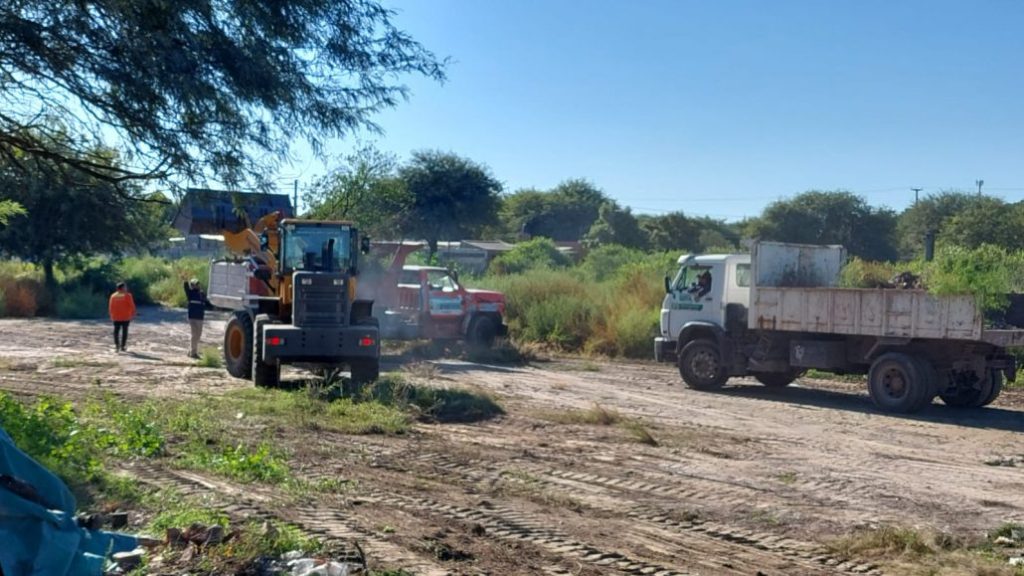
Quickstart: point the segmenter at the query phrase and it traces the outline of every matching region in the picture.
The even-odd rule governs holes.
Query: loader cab
[[[750,255],[684,255],[677,260],[679,267],[674,275],[665,279],[666,294],[662,305],[660,326],[663,337],[676,338],[685,325],[695,322],[715,325],[725,329],[727,309],[742,305],[745,309],[749,304],[750,293],[751,266]]]
[[[295,271],[341,273],[356,274],[359,248],[356,230],[351,225],[341,222],[326,222],[291,220],[285,220],[281,226],[281,253],[279,258],[281,275],[288,275]]]

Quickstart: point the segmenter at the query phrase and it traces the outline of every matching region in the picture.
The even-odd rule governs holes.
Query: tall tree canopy
[[[397,160],[394,155],[382,152],[371,146],[363,146],[343,158],[340,164],[314,182],[304,201],[310,206],[308,214],[311,218],[353,221],[365,232],[375,237],[400,239],[414,201],[404,182],[397,175]]]
[[[674,212],[656,216],[642,216],[638,218],[641,226],[648,236],[650,249],[661,251],[679,250],[693,252],[705,252],[711,249],[728,249],[732,251],[738,247],[740,235],[736,229],[723,221],[709,218],[688,216],[681,212]]]
[[[431,258],[436,253],[438,240],[456,240],[475,235],[483,228],[496,223],[502,185],[491,174],[488,168],[471,160],[454,154],[437,151],[419,151],[413,153],[411,160],[399,170],[399,174],[412,198],[406,233],[427,239]]]
[[[137,201],[116,189],[114,184],[106,180],[87,176],[65,164],[35,156],[14,161],[0,157],[0,200],[18,202],[24,209],[23,213],[10,217],[6,226],[0,227],[0,253],[42,264],[48,286],[55,285],[54,264],[70,258],[101,253],[116,253],[143,248],[150,242],[159,240],[166,228],[164,204]],[[109,150],[92,150],[90,154],[91,161],[102,167],[103,161],[114,170],[118,167],[116,154]]]
[[[548,238],[558,241],[578,241],[583,238],[597,219],[600,207],[609,200],[606,194],[586,179],[569,179],[548,191],[529,189],[519,190],[503,199],[500,213],[502,221],[509,233]]]
[[[850,254],[871,260],[894,260],[897,255],[894,238],[896,222],[895,213],[887,208],[873,208],[861,197],[848,192],[838,191],[831,192],[809,191],[788,199],[774,202],[765,209],[761,216],[748,222],[746,233],[750,236],[758,239],[813,244],[843,244]]]
[[[374,0],[8,0],[0,4],[0,152],[16,163],[34,156],[74,167],[95,178],[115,181],[176,175],[198,181],[210,175],[226,182],[263,184],[297,137],[305,140],[319,153],[325,138],[342,136],[362,127],[374,128],[370,115],[394,105],[408,93],[397,76],[415,73],[442,80],[444,63],[392,24],[393,13]],[[95,153],[103,135],[114,132],[124,144],[125,164],[113,168]],[[62,139],[49,128],[55,116],[77,137],[70,142]]]
[[[592,225],[585,238],[586,243],[591,246],[597,246],[615,244],[630,248],[644,250],[648,248],[648,236],[641,228],[639,222],[628,207],[623,208],[613,201],[608,201],[600,207],[597,221]]]
[[[906,258],[919,257],[923,252],[923,239],[928,231],[935,233],[937,242],[974,248],[986,243],[999,245],[1012,249],[1024,248],[1024,203],[1010,204],[998,198],[979,195],[973,192],[945,191],[926,196],[900,214],[898,226],[901,255]]]

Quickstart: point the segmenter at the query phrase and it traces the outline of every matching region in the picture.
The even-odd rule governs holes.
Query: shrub
[[[560,251],[550,239],[544,238],[537,238],[517,244],[513,249],[497,257],[490,263],[489,272],[500,275],[517,274],[540,268],[565,268],[571,264],[570,258]]]
[[[580,270],[590,279],[600,282],[612,277],[621,269],[628,264],[634,263],[644,259],[645,255],[640,251],[613,244],[611,245],[602,245],[589,252],[580,266]]]
[[[896,264],[885,262],[873,262],[854,257],[842,268],[840,275],[839,286],[849,288],[874,288],[885,287],[893,277],[901,271]]]
[[[46,291],[41,281],[31,278],[19,278],[14,280],[6,279],[1,287],[4,295],[4,312],[7,317],[35,317],[42,307],[43,303],[47,300]]]
[[[58,317],[69,319],[102,318],[107,312],[107,295],[95,292],[89,286],[77,286],[59,292],[56,301],[56,312]]]
[[[209,261],[202,258],[184,258],[169,262],[167,275],[151,284],[147,288],[150,297],[155,302],[170,306],[185,307],[187,303],[182,285],[187,280],[194,277],[198,279],[203,287],[208,289]]]

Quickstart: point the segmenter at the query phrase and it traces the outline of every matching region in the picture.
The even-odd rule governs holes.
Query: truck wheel
[[[919,356],[914,358],[917,363],[922,378],[923,384],[917,407],[911,410],[915,412],[931,404],[937,394],[938,386],[938,373],[931,361],[924,357]]]
[[[276,361],[271,363],[264,362],[262,356],[261,350],[263,339],[263,329],[269,318],[258,316],[255,322],[252,356],[252,376],[253,382],[256,387],[277,387],[280,382],[280,363]]]
[[[922,365],[909,355],[901,353],[886,353],[875,360],[870,369],[868,381],[869,392],[874,404],[886,412],[907,413],[919,410],[922,406],[921,402],[930,387]]]
[[[1001,371],[993,370],[989,370],[989,377],[982,385],[981,392],[977,401],[972,406],[977,407],[981,407],[989,405],[1000,395],[1003,384],[1003,375]]]
[[[352,360],[350,363],[351,379],[353,384],[357,387],[373,382],[379,378],[379,359],[374,358],[372,359],[366,359]]]
[[[226,369],[231,376],[238,378],[247,379],[251,377],[253,341],[253,330],[252,321],[249,315],[243,312],[236,312],[228,321],[225,332],[223,349],[224,361]]]
[[[802,370],[798,371],[762,373],[753,374],[754,378],[767,387],[772,388],[781,388],[789,385],[796,380],[799,376],[803,374]]]
[[[682,378],[689,388],[700,390],[707,390],[720,388],[724,385],[728,378],[717,344],[711,340],[699,339],[690,342],[684,346],[679,356],[678,366]]]
[[[965,386],[959,386],[951,393],[939,394],[946,406],[957,408],[983,407],[991,403],[999,396],[1002,388],[1002,373],[990,370],[988,378],[979,384],[979,388],[969,388]]]
[[[467,340],[472,344],[488,348],[492,346],[497,336],[497,327],[494,320],[487,316],[478,316],[472,320],[467,333]]]

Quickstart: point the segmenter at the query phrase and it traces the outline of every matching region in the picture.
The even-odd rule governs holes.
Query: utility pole
[[[293,217],[299,217],[298,200],[298,180],[296,179],[293,184]]]
[[[914,202],[915,206],[918,202],[919,198],[919,192],[923,190],[923,188],[918,187],[914,187],[910,189],[915,193],[915,200]]]
[[[975,181],[975,182],[978,188],[978,195],[980,196],[982,192],[982,187],[984,183],[984,179],[979,179]]]

